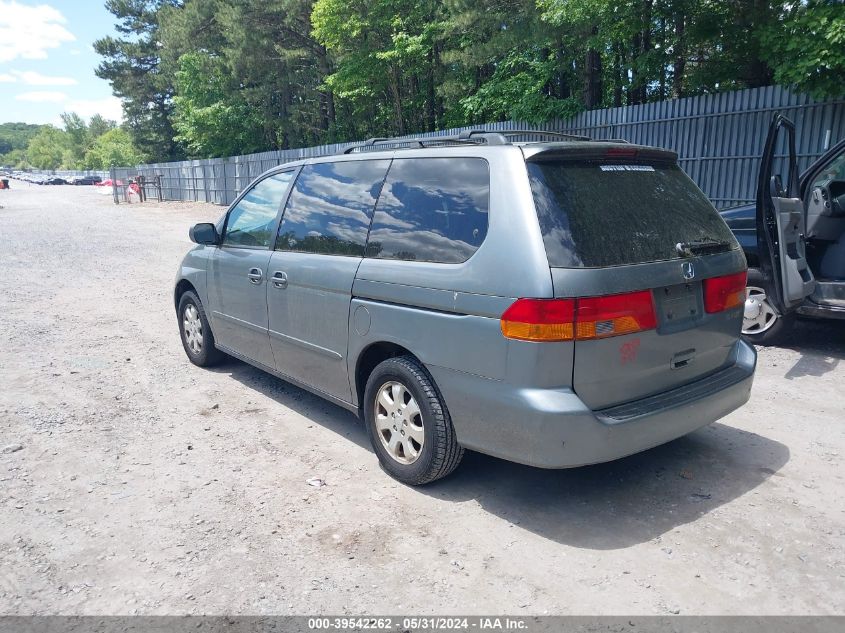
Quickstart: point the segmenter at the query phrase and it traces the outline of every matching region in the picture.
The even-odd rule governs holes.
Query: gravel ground
[[[762,349],[751,403],[722,421],[672,443],[614,463],[565,471],[541,471],[470,453],[454,477],[419,490],[398,485],[380,470],[360,424],[347,412],[235,360],[209,372],[189,364],[180,345],[171,296],[173,279],[192,223],[218,218],[221,207],[183,203],[114,205],[92,187],[35,187],[12,181],[13,190],[0,192],[0,452],[0,614],[366,613],[657,614],[845,614],[845,505],[842,500],[845,411],[845,328],[834,323],[802,323],[787,348]],[[317,489],[305,482],[319,476],[328,484]]]

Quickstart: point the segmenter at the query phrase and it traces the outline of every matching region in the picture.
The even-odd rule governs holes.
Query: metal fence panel
[[[719,209],[753,201],[759,159],[773,113],[780,111],[796,123],[799,167],[803,170],[836,142],[845,137],[845,99],[817,101],[779,86],[760,88],[584,112],[568,120],[535,125],[517,121],[500,122],[406,136],[436,137],[471,129],[559,131],[585,135],[598,139],[624,139],[634,143],[668,148],[678,152],[680,165]],[[139,175],[147,177],[161,176],[164,199],[203,201],[228,206],[248,184],[267,169],[295,160],[338,153],[354,143],[347,143],[267,152],[240,156],[114,168],[115,177],[124,182]],[[785,159],[782,148],[775,168],[784,168]]]

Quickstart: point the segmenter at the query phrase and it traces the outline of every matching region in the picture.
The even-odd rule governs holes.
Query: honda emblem
[[[695,276],[695,270],[693,264],[690,262],[684,262],[682,265],[682,273],[685,280],[692,280]]]

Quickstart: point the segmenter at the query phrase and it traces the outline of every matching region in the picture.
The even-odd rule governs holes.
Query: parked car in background
[[[98,183],[102,181],[102,178],[99,176],[80,176],[82,177],[77,177],[72,180],[72,184],[77,185],[93,185]]]
[[[54,177],[49,177],[43,180],[41,184],[58,185],[64,185],[69,184],[67,180],[61,177],[53,176]]]
[[[757,360],[755,350],[740,339],[747,266],[739,245],[710,202],[677,165],[677,154],[660,149],[535,132],[558,139],[554,142],[511,143],[514,133],[474,131],[454,137],[365,143],[338,155],[303,160],[271,169],[246,188],[217,225],[202,222],[189,231],[197,246],[186,255],[177,276],[173,300],[184,350],[192,363],[207,367],[229,354],[360,414],[384,470],[406,484],[424,484],[449,474],[459,463],[465,448],[540,467],[562,468],[613,460],[677,438],[724,416],[747,401]]]
[[[772,344],[783,340],[798,315],[827,319],[845,319],[845,139],[836,144],[798,177],[794,147],[794,127],[788,119],[775,117],[769,136],[759,178],[756,204],[728,209],[720,212],[742,247],[749,263],[748,284],[742,332],[747,339],[757,344]],[[780,135],[784,130],[790,151],[785,175],[773,174],[774,153]]]

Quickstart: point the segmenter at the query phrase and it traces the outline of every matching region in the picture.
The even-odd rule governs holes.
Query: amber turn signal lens
[[[647,290],[622,294],[574,299],[518,299],[501,317],[501,328],[504,335],[509,338],[530,341],[559,341],[596,339],[622,335],[656,328],[657,320],[651,291]]]
[[[518,299],[505,312],[501,318],[501,330],[505,337],[514,339],[530,341],[563,341],[572,340],[574,335],[574,325],[575,303],[574,299]]]

